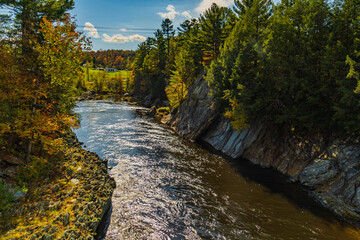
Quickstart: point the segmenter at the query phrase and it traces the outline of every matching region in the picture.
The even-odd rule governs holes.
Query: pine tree
[[[199,19],[201,32],[200,33],[202,38],[204,49],[205,58],[205,62],[210,63],[212,59],[216,59],[220,52],[220,48],[231,30],[234,20],[234,16],[233,12],[229,9],[225,7],[219,7],[217,4],[213,3],[213,5],[202,14]]]
[[[172,22],[170,19],[166,18],[162,23],[161,25],[162,29],[162,33],[166,36],[167,47],[166,45],[167,52],[168,58],[170,54],[170,41],[173,36],[174,38],[175,33]]]

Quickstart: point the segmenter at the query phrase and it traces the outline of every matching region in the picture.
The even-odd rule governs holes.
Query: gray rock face
[[[331,161],[322,159],[316,159],[316,160],[312,162],[309,166],[305,167],[299,177],[299,178],[305,185],[314,186],[320,185],[320,186],[326,183],[330,179],[334,178],[337,174],[337,170],[333,165]]]
[[[237,158],[241,156],[246,148],[248,148],[256,139],[261,129],[261,125],[253,124],[249,129],[245,129],[240,133],[232,128],[229,120],[222,118],[214,127],[209,129],[200,139],[214,147],[217,151],[218,149],[227,155],[233,158]]]
[[[335,139],[329,139],[325,141],[323,136],[314,134],[303,134],[286,131],[278,128],[269,123],[255,124],[239,133],[231,127],[230,122],[219,115],[217,102],[208,94],[210,90],[205,80],[200,76],[189,89],[187,99],[182,103],[177,112],[172,114],[171,125],[179,135],[192,140],[200,139],[216,149],[233,158],[245,158],[256,164],[266,167],[274,168],[313,190],[312,195],[324,205],[342,217],[360,222],[360,142],[346,142]]]
[[[198,138],[212,123],[216,119],[218,115],[218,105],[210,94],[210,89],[207,83],[202,74],[189,88],[185,101],[180,105],[176,112],[172,114],[172,117],[169,125],[181,136],[187,139],[194,140]]]

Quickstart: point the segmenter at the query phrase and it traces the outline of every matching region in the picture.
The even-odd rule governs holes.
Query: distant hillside
[[[129,50],[101,50],[99,51],[92,51],[84,53],[83,59],[83,63],[89,62],[93,64],[94,67],[111,67],[122,70],[129,69],[132,62],[135,57],[135,51]]]

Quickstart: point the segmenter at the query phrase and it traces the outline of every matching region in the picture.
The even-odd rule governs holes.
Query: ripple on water
[[[193,143],[185,141],[173,134],[171,130],[144,115],[145,108],[119,103],[115,104],[110,100],[104,101],[91,101],[79,103],[76,110],[81,116],[81,126],[76,132],[80,141],[84,142],[88,149],[97,152],[101,157],[109,159],[109,166],[113,167],[110,172],[118,184],[113,195],[113,208],[111,220],[106,239],[271,239],[358,239],[357,231],[351,228],[342,226],[336,221],[322,218],[300,204],[304,195],[294,192],[298,201],[290,200],[279,191],[276,192],[248,176],[264,174],[258,169],[254,171],[246,165],[236,166],[221,157],[212,154]],[[281,182],[269,178],[270,183],[279,187],[292,184],[285,181]],[[240,172],[247,173],[245,178]]]

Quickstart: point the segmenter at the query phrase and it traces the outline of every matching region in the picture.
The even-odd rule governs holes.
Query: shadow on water
[[[96,233],[95,240],[101,240],[105,239],[107,231],[109,227],[111,219],[112,209],[112,203],[109,208],[104,215],[97,229],[96,228]]]
[[[289,177],[272,168],[263,167],[252,163],[248,160],[242,158],[234,159],[215,149],[209,144],[200,140],[195,143],[200,147],[222,157],[228,161],[235,170],[238,173],[249,182],[254,182],[260,184],[268,189],[272,194],[279,194],[285,197],[300,209],[305,209],[311,212],[315,215],[329,222],[336,222],[340,224],[344,227],[350,226],[359,228],[358,224],[354,223],[346,222],[337,215],[322,205],[312,194],[311,190],[302,185],[298,182],[296,182]]]

